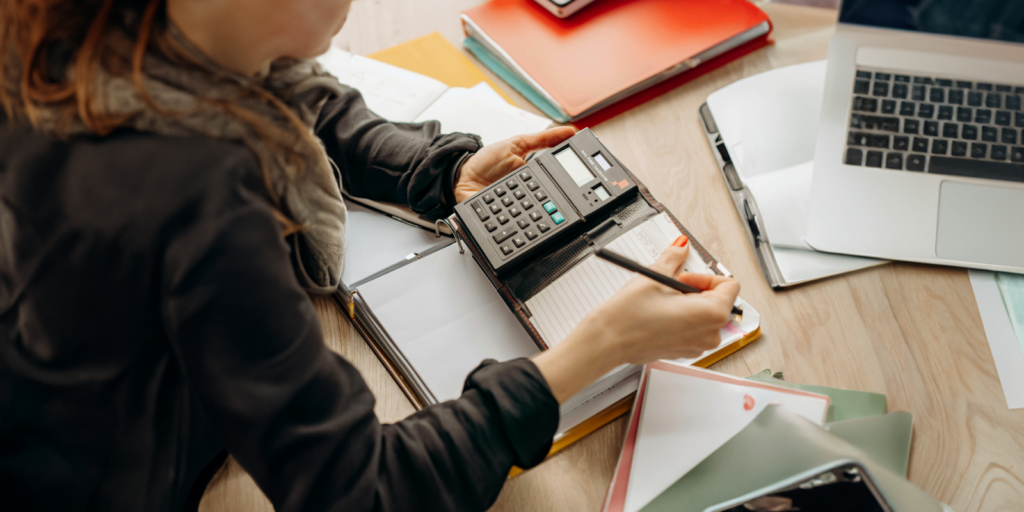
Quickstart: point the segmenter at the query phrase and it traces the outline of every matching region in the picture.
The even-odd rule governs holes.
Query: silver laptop
[[[1024,273],[1024,5],[1021,0],[844,0],[839,23],[830,45],[826,86],[816,149],[807,242],[822,251]]]

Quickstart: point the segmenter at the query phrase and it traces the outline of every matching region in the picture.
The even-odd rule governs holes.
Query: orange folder
[[[463,12],[463,21],[478,28],[493,53],[501,54],[510,67],[561,108],[571,120],[576,121],[643,91],[659,85],[677,85],[684,79],[691,79],[704,62],[730,60],[767,44],[771,26],[766,14],[746,0],[603,0],[566,19],[555,18],[532,0],[493,0]]]
[[[433,78],[451,87],[469,88],[485,81],[508,102],[515,107],[515,102],[493,82],[457,48],[450,43],[438,31],[368,55],[370,58]]]

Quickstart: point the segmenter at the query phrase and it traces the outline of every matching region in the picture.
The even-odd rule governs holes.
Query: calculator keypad
[[[567,219],[561,211],[560,205],[550,198],[542,185],[542,180],[535,179],[532,170],[526,168],[500,182],[468,205],[474,211],[504,259],[526,249],[533,243],[555,227],[565,223]],[[538,205],[542,208],[533,208]]]

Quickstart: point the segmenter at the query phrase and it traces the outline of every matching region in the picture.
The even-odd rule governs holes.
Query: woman
[[[478,137],[439,133],[438,123],[390,124],[369,112],[358,95],[305,59],[324,51],[345,20],[350,0],[5,0],[0,6],[4,130],[0,139],[0,497],[14,510],[176,510],[195,506],[225,453],[233,454],[279,510],[483,510],[494,501],[512,464],[530,468],[544,459],[558,421],[558,405],[619,363],[692,356],[716,345],[739,285],[730,279],[685,275],[679,278],[709,291],[686,297],[645,279],[633,280],[558,346],[529,360],[483,364],[468,377],[462,398],[428,408],[394,425],[380,425],[373,413],[374,400],[354,367],[325,349],[308,293],[331,293],[342,272],[345,212],[338,184],[359,196],[410,204],[415,211],[437,215],[522,164],[527,152],[555,145],[573,134],[565,127],[480,148]],[[686,248],[673,247],[655,263],[656,270],[673,275],[685,258]]]

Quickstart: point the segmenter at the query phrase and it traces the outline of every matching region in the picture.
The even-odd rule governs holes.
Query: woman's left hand
[[[463,163],[460,176],[454,188],[456,202],[461,202],[485,188],[496,180],[524,165],[526,156],[532,152],[553,147],[573,136],[576,132],[575,128],[568,126],[562,126],[536,133],[518,136],[485,146]]]

